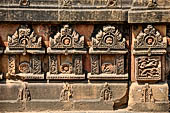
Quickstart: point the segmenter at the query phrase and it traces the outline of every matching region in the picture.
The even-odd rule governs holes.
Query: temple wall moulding
[[[126,40],[115,26],[104,26],[103,29],[99,30],[99,32],[94,36],[96,37],[92,37],[92,46],[90,47],[89,52],[91,56],[91,73],[88,74],[88,78],[91,79],[107,79],[124,80],[128,79],[128,75],[125,71],[125,55],[128,52],[125,47]]]
[[[47,52],[49,55],[49,71],[47,74],[47,79],[85,79],[85,75],[83,72],[83,66],[82,55],[87,53],[87,52],[84,46],[84,36],[82,36],[68,25],[64,25],[53,37],[50,37],[50,39],[49,43],[50,47],[48,47]]]
[[[42,72],[42,66],[41,62],[42,55],[40,54],[45,54],[45,50],[42,46],[42,37],[37,36],[31,26],[27,25],[20,25],[20,26],[14,34],[8,36],[8,46],[6,47],[5,54],[9,55],[8,56],[8,69],[7,78],[16,79],[23,79],[21,80],[30,79],[44,79],[44,75]]]

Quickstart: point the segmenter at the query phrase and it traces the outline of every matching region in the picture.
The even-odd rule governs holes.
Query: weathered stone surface
[[[122,83],[93,83],[89,84],[75,83],[65,83],[67,84],[59,83],[31,83],[27,84],[20,82],[17,83],[3,84],[0,85],[0,90],[2,95],[0,95],[0,105],[4,108],[0,110],[3,111],[33,111],[54,110],[86,110],[111,110],[116,109],[126,104],[127,104],[128,94],[128,85],[126,82]],[[16,106],[21,106],[22,109],[15,110]],[[25,93],[28,96],[22,95],[21,95],[21,91]],[[110,96],[106,90],[110,90],[111,94]],[[8,109],[6,105],[11,102]],[[66,92],[68,91],[69,93]],[[62,99],[65,98],[64,100]]]
[[[166,83],[150,84],[146,83],[144,84],[132,83],[130,87],[129,98],[128,106],[129,110],[145,112],[157,112],[164,111],[164,112],[168,111],[169,107],[168,92],[168,84]]]

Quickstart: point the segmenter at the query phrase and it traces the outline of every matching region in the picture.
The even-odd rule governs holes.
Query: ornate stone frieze
[[[69,100],[73,97],[73,93],[72,86],[70,84],[66,83],[66,85],[65,83],[62,91],[61,90],[60,97],[61,102],[62,101],[67,101],[65,102],[69,101],[71,101]]]
[[[18,99],[16,100],[20,101],[24,101],[23,102],[27,101],[31,101],[31,94],[29,89],[27,85],[25,83],[24,86],[19,89],[18,95]]]
[[[61,28],[59,32],[55,33],[57,34],[53,36],[55,37],[50,37],[50,46],[52,49],[57,48],[83,48],[84,46],[84,36],[82,36],[74,30],[73,29],[68,26],[70,25],[64,25],[63,28]]]
[[[119,29],[115,29],[117,28],[113,26],[104,26],[103,29],[98,32],[95,37],[92,37],[92,47],[95,48],[103,48],[108,49],[106,48],[113,49],[125,49],[125,38],[123,38],[121,33],[117,30]]]
[[[105,84],[102,90],[101,91],[101,95],[100,93],[101,100],[107,101],[111,101],[112,99],[112,92],[108,84],[109,83],[105,83]]]
[[[159,56],[148,57],[146,56],[139,56],[141,57],[137,57],[136,60],[136,79],[139,81],[148,81],[161,80],[161,66],[162,68],[161,63],[162,65],[161,61],[161,57]]]

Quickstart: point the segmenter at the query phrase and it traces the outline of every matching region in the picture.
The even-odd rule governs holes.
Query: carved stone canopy
[[[144,54],[149,54],[147,55],[156,54],[165,54],[166,52],[167,42],[166,37],[162,37],[161,33],[157,30],[151,25],[148,25],[144,30],[140,31],[140,32],[134,40],[134,54],[139,54],[137,53]]]
[[[45,53],[45,50],[43,50],[42,45],[42,37],[39,37],[34,31],[31,26],[27,25],[20,25],[20,26],[15,32],[13,35],[9,35],[8,38],[8,47],[6,49],[5,53],[16,53],[14,54],[21,53],[26,53],[26,52],[35,54],[40,53]]]
[[[90,51],[90,54],[117,54],[119,50],[120,55],[121,54],[126,54],[127,52],[125,48],[125,38],[122,37],[122,35],[115,26],[104,26],[103,29],[100,30],[95,36],[96,37],[92,37],[92,46],[89,51]]]
[[[70,25],[64,25],[60,30],[60,31],[56,33],[53,37],[50,37],[50,42],[49,40],[50,45],[49,43],[50,47],[47,50],[48,53],[59,54],[64,54],[62,53],[71,54],[85,54],[86,52],[86,50],[84,50],[84,36],[82,36],[77,32],[73,29],[68,26]]]

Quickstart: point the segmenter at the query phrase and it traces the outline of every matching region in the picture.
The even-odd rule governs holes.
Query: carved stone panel
[[[136,57],[136,79],[139,81],[148,81],[161,80],[161,66],[162,68],[161,56],[150,56],[152,57],[144,56],[138,56],[140,57]]]
[[[61,90],[60,96],[60,100],[63,101],[70,101],[70,100],[73,96],[72,86],[70,84],[66,83],[66,85],[65,83],[62,91]]]
[[[105,83],[105,84],[102,90],[101,91],[101,95],[100,93],[101,99],[102,100],[107,101],[111,101],[112,99],[112,92],[108,84],[109,83]]]
[[[50,74],[58,74],[58,68],[57,55],[50,55],[49,58],[49,68]]]
[[[100,66],[99,62],[100,63],[99,55],[91,55],[91,73],[92,75],[97,74],[99,74],[100,70],[99,69],[99,64]]]
[[[44,74],[42,73],[41,66],[41,59],[40,55],[32,55],[28,56],[27,54],[27,56],[19,55],[9,55],[8,60],[8,71],[7,75],[8,75],[10,79],[11,77],[9,76],[16,76],[15,80],[16,79],[23,79],[21,80],[30,79],[42,79],[44,78]]]

